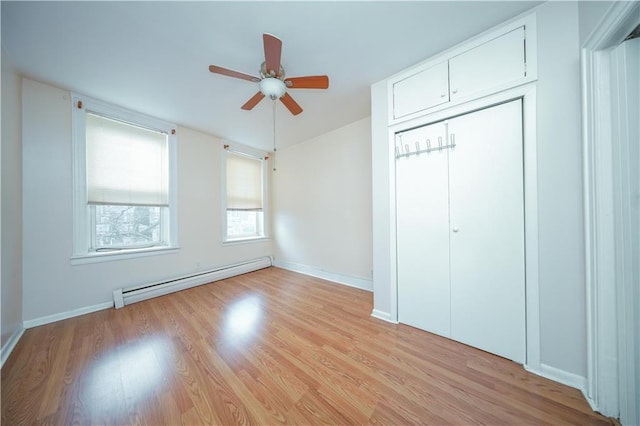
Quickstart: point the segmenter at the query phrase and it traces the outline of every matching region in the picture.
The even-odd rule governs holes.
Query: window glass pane
[[[104,205],[97,205],[90,208],[94,215],[95,228],[93,238],[93,245],[95,249],[129,247],[143,247],[157,245],[161,245],[163,242],[162,216],[166,208],[160,207],[138,206]]]
[[[93,114],[87,112],[86,119],[87,191],[89,204],[108,204],[168,206],[168,140],[165,134]]]
[[[249,211],[227,210],[227,236],[232,238],[254,236],[261,236],[263,233],[263,211]]]

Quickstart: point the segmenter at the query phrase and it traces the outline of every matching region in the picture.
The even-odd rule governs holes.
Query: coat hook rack
[[[441,151],[447,149],[452,149],[456,147],[455,139],[455,135],[451,134],[450,137],[450,144],[443,144],[443,136],[438,136],[438,142],[436,146],[431,146],[431,140],[427,138],[425,141],[426,148],[421,149],[420,141],[415,141],[415,151],[411,152],[409,144],[402,144],[402,135],[398,135],[398,143],[395,148],[395,155],[396,159],[403,157],[409,157],[412,155],[416,155],[424,153],[429,153],[433,151]]]

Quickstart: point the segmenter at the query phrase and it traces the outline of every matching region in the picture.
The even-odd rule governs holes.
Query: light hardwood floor
[[[110,309],[27,330],[2,369],[2,424],[147,424],[151,425],[206,424],[391,424],[609,424],[609,420],[592,412],[579,391],[530,374],[515,363],[404,325],[389,324],[371,317],[372,293],[275,268],[270,268],[117,309]]]

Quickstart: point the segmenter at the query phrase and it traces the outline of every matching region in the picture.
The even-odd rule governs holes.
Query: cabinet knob
[[[458,89],[453,89],[452,92],[454,94],[456,94],[458,91]]]
[[[458,233],[459,232],[459,228],[455,227],[453,229],[452,227],[452,231],[455,233]]]
[[[446,95],[447,94],[443,93],[439,96],[442,98],[446,97]]]

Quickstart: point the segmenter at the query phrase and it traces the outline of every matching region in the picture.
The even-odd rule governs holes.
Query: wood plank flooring
[[[270,268],[131,305],[119,310],[110,309],[27,330],[2,369],[1,418],[3,425],[40,424],[145,424],[149,425],[210,424],[417,424],[554,424],[605,425],[610,420],[592,412],[579,391],[530,374],[515,363],[407,326],[390,324],[371,317],[372,293],[275,268]]]

